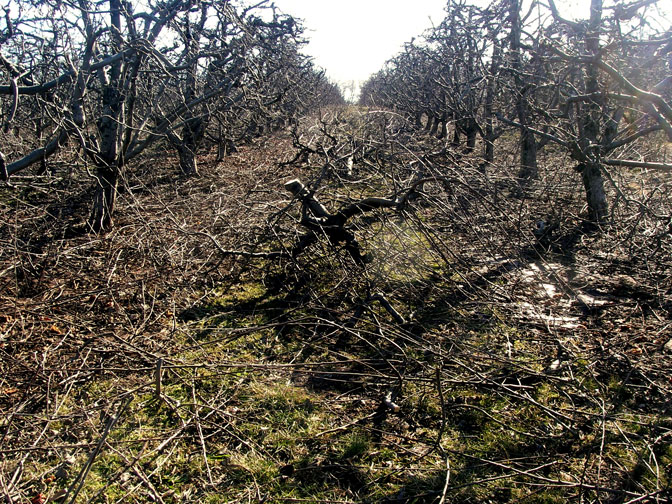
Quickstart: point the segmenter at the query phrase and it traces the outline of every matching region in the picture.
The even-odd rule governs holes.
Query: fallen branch
[[[111,430],[121,417],[122,415],[130,404],[133,398],[130,395],[120,407],[116,415],[110,418],[99,441],[94,449],[91,453],[87,461],[81,470],[79,474],[72,483],[67,492],[63,497],[63,502],[70,495],[69,504],[74,504],[81,489],[92,466],[95,459],[100,452]]]
[[[612,166],[619,166],[633,168],[643,168],[668,172],[672,171],[672,165],[670,164],[654,162],[637,161],[633,160],[605,159],[604,164]]]
[[[317,233],[326,235],[333,244],[345,242],[345,248],[357,264],[361,265],[369,261],[369,257],[361,253],[360,246],[353,233],[344,227],[348,220],[357,215],[377,209],[384,208],[398,209],[405,205],[411,195],[422,182],[421,180],[417,181],[408,189],[391,198],[374,197],[366,198],[360,201],[352,203],[335,213],[331,213],[299,179],[293,179],[285,183],[285,188],[302,202],[303,208],[301,224],[310,231],[312,236]],[[310,237],[304,237],[305,240],[310,241]],[[313,216],[307,215],[309,210]]]

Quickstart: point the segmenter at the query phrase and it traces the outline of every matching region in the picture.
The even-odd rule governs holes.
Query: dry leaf
[[[46,501],[46,496],[42,493],[38,493],[38,494],[34,496],[31,500],[31,504],[44,504]]]
[[[64,334],[63,330],[59,328],[56,324],[54,324],[48,329],[52,332],[59,335],[63,335]]]
[[[62,490],[57,491],[51,499],[50,502],[61,502],[67,495],[67,491],[64,489],[60,489]]]

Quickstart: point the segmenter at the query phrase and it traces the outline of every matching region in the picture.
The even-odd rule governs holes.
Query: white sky
[[[302,19],[307,30],[306,35],[310,42],[304,51],[314,57],[316,63],[327,71],[327,75],[333,82],[364,81],[382,67],[385,62],[399,52],[403,44],[430,27],[432,20],[436,25],[443,20],[445,0],[273,0],[276,6],[284,12]]]

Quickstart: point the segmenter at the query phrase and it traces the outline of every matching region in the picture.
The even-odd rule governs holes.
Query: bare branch
[[[650,162],[629,160],[613,159],[606,159],[602,161],[607,165],[616,166],[620,166],[632,168],[643,168],[661,171],[668,172],[672,171],[672,165],[664,163]]]

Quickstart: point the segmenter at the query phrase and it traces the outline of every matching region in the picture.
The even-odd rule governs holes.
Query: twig
[[[435,444],[435,449],[441,449],[441,441],[446,425],[446,409],[445,400],[442,389],[441,378],[441,367],[439,363],[435,370],[435,374],[436,384],[439,400],[441,411],[441,423],[436,437]]]
[[[198,403],[196,398],[195,389],[195,384],[192,383],[191,389],[191,393],[193,402],[193,413],[195,420],[201,446],[203,459],[204,463],[205,464],[209,482],[211,486],[214,486],[215,484],[213,480],[212,473],[208,460],[207,451],[204,438],[200,420]]]
[[[161,397],[162,390],[162,371],[163,359],[159,358],[157,361],[155,371],[155,392],[156,398],[158,401]]]
[[[358,419],[348,423],[335,428],[320,432],[314,435],[315,438],[320,437],[332,433],[345,430],[352,426],[356,425],[376,416],[378,413],[377,411]]]
[[[96,457],[100,452],[111,430],[121,417],[124,412],[130,404],[133,398],[130,395],[120,407],[117,412],[116,416],[110,418],[98,443],[90,455],[87,461],[80,471],[80,472],[68,489],[63,499],[65,501],[69,495],[72,495],[68,503],[73,504],[82,488],[85,481]],[[77,488],[72,492],[76,484]]]
[[[450,476],[451,471],[450,468],[450,460],[447,456],[446,459],[446,475],[445,482],[441,497],[438,503],[439,504],[444,504],[445,502],[449,486]]]

